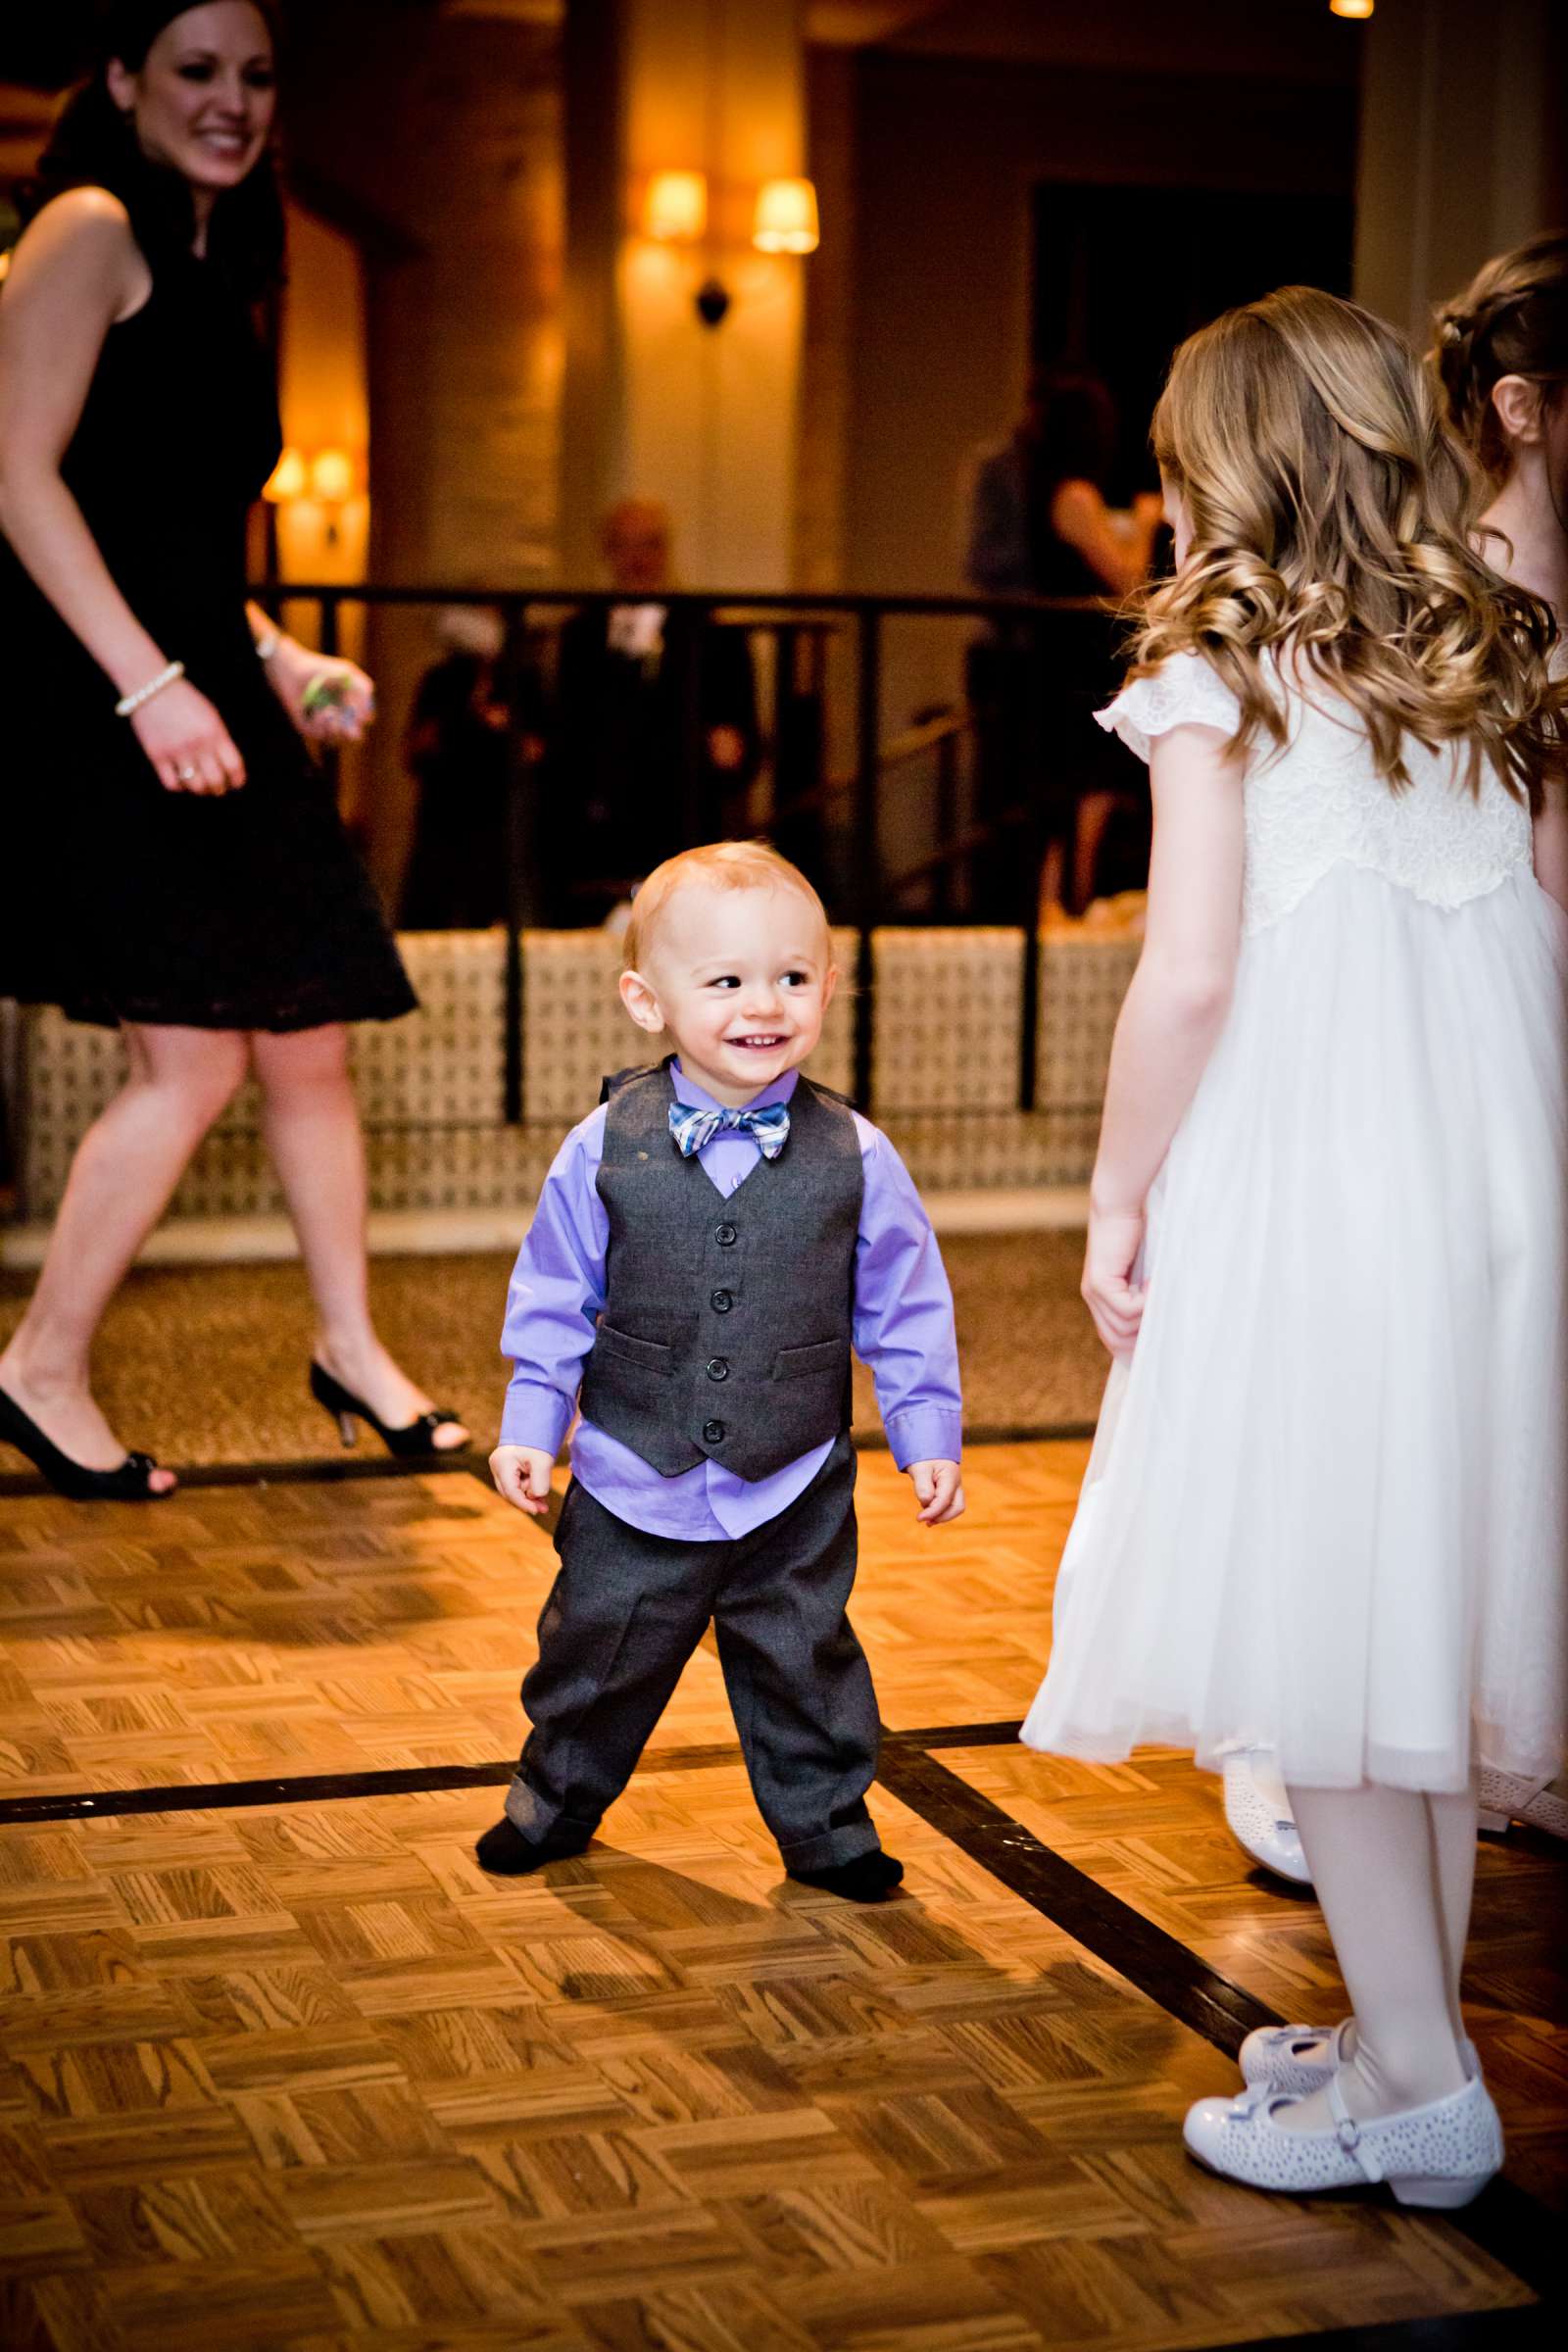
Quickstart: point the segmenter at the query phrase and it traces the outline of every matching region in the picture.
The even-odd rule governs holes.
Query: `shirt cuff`
[[[956,1409],[933,1405],[912,1405],[900,1409],[888,1418],[885,1425],[894,1460],[901,1471],[921,1460],[947,1460],[956,1462],[961,1458],[961,1413]]]
[[[559,1455],[575,1412],[574,1402],[549,1383],[514,1380],[508,1390],[503,1408],[500,1439],[502,1445],[527,1446]]]

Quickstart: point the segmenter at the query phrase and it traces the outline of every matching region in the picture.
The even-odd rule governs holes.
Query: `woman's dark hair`
[[[1485,265],[1464,293],[1438,311],[1436,347],[1432,356],[1455,429],[1494,479],[1505,478],[1511,462],[1506,439],[1491,396],[1499,379],[1512,373],[1540,383],[1555,401],[1568,385],[1568,232],[1544,233]]]
[[[68,95],[32,176],[15,190],[18,209],[26,222],[53,198],[77,185],[103,186],[124,203],[135,240],[155,270],[161,258],[190,253],[196,230],[190,186],[179,172],[146,156],[131,122],[110,97],[106,72],[111,59],[138,73],[159,34],[199,0],[114,0],[101,29],[95,69]],[[281,277],[285,220],[275,159],[269,148],[240,185],[218,196],[208,227],[207,257],[250,300],[269,292]],[[276,20],[272,0],[249,0],[276,38]]]

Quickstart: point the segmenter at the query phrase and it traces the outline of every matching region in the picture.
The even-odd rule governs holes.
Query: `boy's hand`
[[[907,1470],[918,1501],[922,1506],[917,1514],[917,1522],[933,1526],[950,1523],[962,1514],[965,1504],[959,1465],[953,1461],[937,1459],[911,1463]]]
[[[539,1516],[545,1512],[549,1502],[554,1455],[542,1449],[502,1444],[490,1455],[489,1464],[496,1489],[507,1502],[530,1515]]]

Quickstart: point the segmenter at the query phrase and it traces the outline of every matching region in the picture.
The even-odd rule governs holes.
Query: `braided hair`
[[[1501,483],[1510,468],[1510,452],[1491,395],[1501,377],[1516,374],[1541,384],[1552,404],[1568,389],[1568,232],[1546,232],[1485,264],[1464,293],[1443,306],[1436,315],[1436,344],[1431,356],[1454,428],[1494,481]]]

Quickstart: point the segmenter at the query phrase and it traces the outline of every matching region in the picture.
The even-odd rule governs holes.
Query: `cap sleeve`
[[[1131,680],[1108,706],[1095,714],[1101,726],[1118,736],[1139,757],[1148,762],[1152,739],[1180,725],[1191,723],[1209,725],[1234,735],[1242,716],[1239,703],[1208,663],[1198,654],[1184,653],[1171,656],[1153,674]]]

